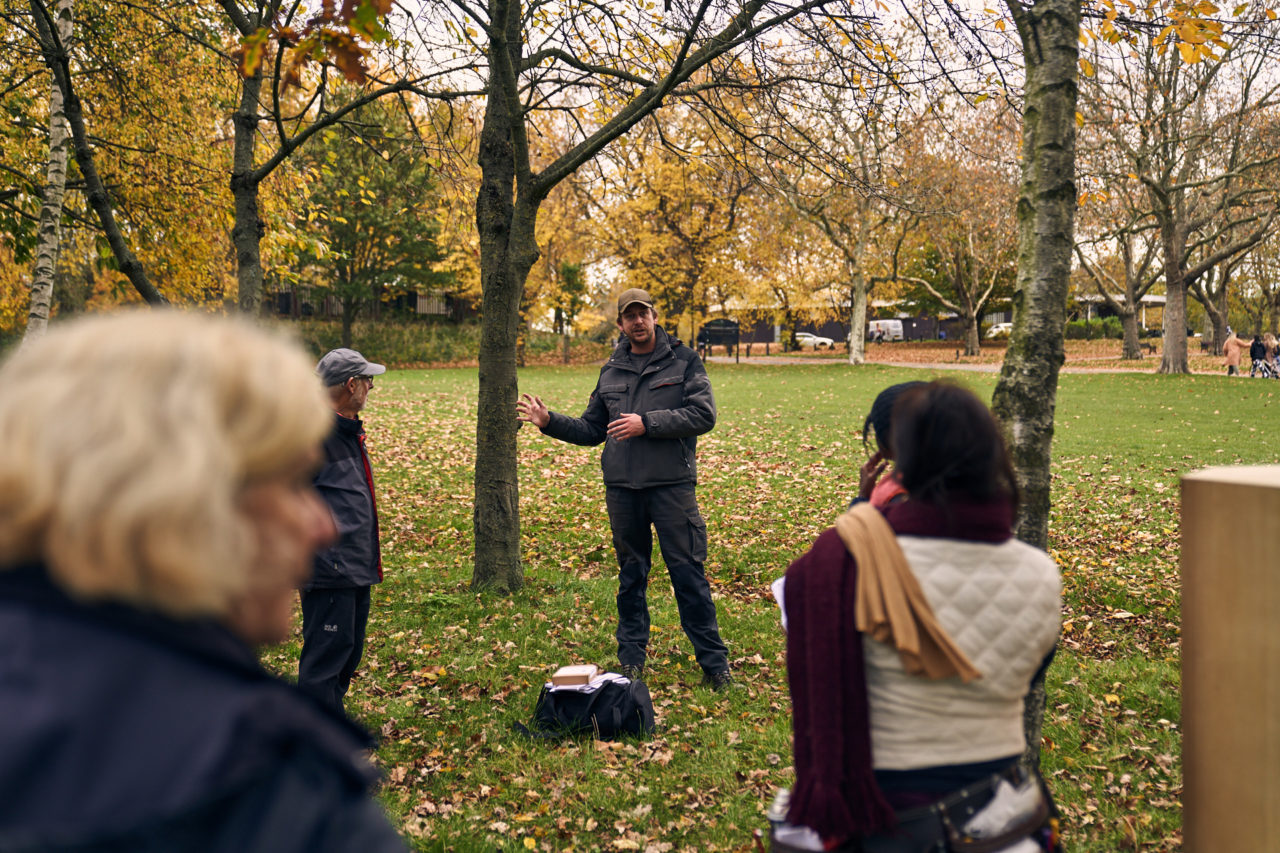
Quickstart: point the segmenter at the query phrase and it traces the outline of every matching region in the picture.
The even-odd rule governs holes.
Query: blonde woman
[[[369,791],[375,777],[362,754],[371,742],[361,730],[260,668],[252,647],[281,640],[291,632],[294,590],[309,574],[313,551],[334,538],[334,522],[309,485],[332,415],[308,359],[291,345],[246,323],[160,311],[97,317],[66,324],[9,357],[0,373],[0,581],[0,850],[404,850]]]

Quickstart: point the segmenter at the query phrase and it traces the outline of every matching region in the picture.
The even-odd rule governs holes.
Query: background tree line
[[[523,329],[609,327],[609,294],[632,284],[654,290],[674,327],[688,336],[706,316],[762,309],[791,331],[802,313],[839,317],[853,328],[849,360],[860,361],[869,300],[900,300],[921,310],[954,312],[966,323],[965,347],[978,348],[977,319],[999,299],[1010,299],[1016,326],[994,407],[1029,443],[1017,463],[1028,500],[1026,539],[1044,540],[1049,436],[1071,270],[1125,319],[1143,293],[1165,291],[1163,371],[1185,371],[1185,296],[1200,300],[1218,338],[1234,305],[1261,325],[1277,315],[1268,273],[1275,208],[1274,14],[1259,4],[1086,5],[1064,0],[967,12],[929,1],[896,9],[812,0],[547,7],[503,0],[476,4],[429,3],[398,11],[382,0],[310,5],[276,0],[142,3],[0,1],[5,128],[0,133],[0,319],[9,330],[37,330],[46,315],[142,299],[261,311],[264,293],[285,291],[336,304],[347,327],[363,307],[416,290],[445,290],[476,300],[483,319],[476,497],[476,582],[511,589],[520,583],[512,404]]]

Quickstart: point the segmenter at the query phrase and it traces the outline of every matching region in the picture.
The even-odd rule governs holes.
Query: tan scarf
[[[837,518],[835,528],[858,566],[855,612],[857,631],[896,648],[907,673],[937,680],[958,675],[966,683],[982,676],[939,624],[888,523],[870,503],[859,503]]]

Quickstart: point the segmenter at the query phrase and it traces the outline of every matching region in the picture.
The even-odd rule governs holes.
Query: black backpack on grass
[[[648,689],[642,681],[632,680],[628,682],[608,681],[592,692],[553,690],[544,686],[539,695],[530,729],[515,723],[516,729],[535,737],[556,738],[589,734],[600,740],[612,740],[624,735],[645,736],[652,734],[655,724],[653,704]]]

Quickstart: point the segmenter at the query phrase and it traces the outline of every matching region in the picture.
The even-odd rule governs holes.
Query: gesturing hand
[[[860,468],[859,498],[869,499],[879,479],[888,464],[888,460],[884,459],[881,452],[877,450]]]
[[[540,429],[546,427],[549,422],[549,410],[539,397],[528,394],[522,394],[516,405],[518,421],[532,423]]]
[[[630,413],[622,415],[607,425],[607,434],[616,440],[620,441],[641,436],[646,432],[642,418],[639,414]]]

